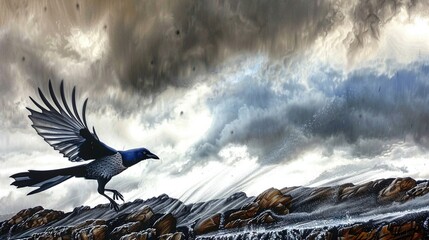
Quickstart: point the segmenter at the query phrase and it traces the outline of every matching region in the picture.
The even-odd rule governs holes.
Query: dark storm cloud
[[[337,95],[333,103],[323,110],[315,115],[311,125],[309,127],[311,132],[324,137],[332,135],[343,134],[348,142],[355,142],[359,138],[378,138],[382,139],[399,138],[405,137],[405,135],[410,134],[416,142],[424,142],[429,134],[429,96],[428,98],[429,89],[428,76],[425,70],[428,66],[424,66],[419,69],[407,70],[398,71],[393,77],[370,75],[360,72],[355,73],[348,78],[336,91]]]
[[[148,95],[164,90],[167,86],[184,87],[191,87],[193,76],[204,73],[231,57],[245,53],[264,53],[275,59],[284,59],[286,64],[296,54],[312,46],[316,39],[326,36],[343,24],[345,19],[352,22],[352,29],[347,29],[343,37],[345,45],[351,57],[368,44],[376,43],[385,25],[404,9],[409,15],[426,13],[429,5],[423,1],[359,1],[355,2],[345,1],[239,1],[185,1],[172,1],[143,2],[130,4],[124,3],[119,4],[115,13],[110,13],[108,28],[111,51],[112,66],[120,79],[121,86],[126,89],[138,90]]]
[[[79,80],[78,90],[84,96],[90,95],[91,99],[88,109],[92,112],[103,113],[110,105],[118,114],[129,115],[156,104],[155,97],[169,86],[186,89],[194,85],[198,76],[204,74],[232,56],[247,53],[263,52],[278,58],[289,57],[311,45],[320,35],[325,35],[344,19],[340,9],[334,8],[329,1],[286,1],[271,3],[264,1],[249,2],[245,1],[123,1],[119,2],[101,1],[72,2],[68,1],[26,2],[5,1],[0,4],[1,11],[0,21],[5,32],[1,39],[3,57],[0,62],[3,67],[2,78],[2,90],[19,97],[14,81],[23,81],[22,87],[32,95],[37,87],[46,90],[47,80],[51,79],[57,83],[63,78],[68,83]],[[80,29],[83,33],[101,31],[107,35],[108,40],[105,55],[95,62],[88,62],[69,46],[68,38],[73,29]],[[83,62],[91,69],[84,75],[79,75],[72,64]],[[4,112],[9,112],[16,105],[4,94]],[[106,89],[112,87],[118,89],[118,85],[122,93],[106,96]],[[13,64],[24,79],[17,80],[10,68]],[[4,116],[4,122],[12,122],[10,116]],[[68,63],[74,63],[69,65],[62,65],[61,62]],[[21,118],[22,125],[27,123]]]
[[[89,1],[79,2],[63,1],[50,1],[26,2],[6,1],[1,3],[1,12],[0,23],[7,27],[12,22],[21,22],[20,38],[25,39],[31,47],[26,55],[14,56],[17,60],[24,58],[32,62],[31,76],[46,80],[50,78],[57,81],[65,77],[57,73],[62,70],[59,66],[47,68],[40,65],[55,60],[46,58],[43,53],[49,49],[49,38],[60,35],[58,48],[54,50],[62,58],[79,59],[79,55],[66,47],[67,43],[64,38],[70,35],[70,30],[76,28],[86,31],[104,31],[108,37],[108,50],[101,60],[91,64],[91,70],[82,89],[94,96],[100,96],[102,102],[110,102],[118,113],[128,114],[132,113],[128,102],[120,97],[116,99],[105,99],[105,90],[109,87],[120,85],[122,90],[131,94],[136,93],[147,99],[144,103],[136,101],[137,106],[157,103],[152,99],[169,86],[187,88],[195,85],[195,76],[202,75],[233,56],[250,53],[264,53],[275,59],[284,59],[286,64],[298,53],[312,46],[316,39],[323,38],[343,24],[345,20],[353,22],[352,28],[346,31],[343,36],[346,47],[351,55],[382,34],[382,27],[403,9],[412,14],[419,14],[427,11],[427,4],[421,1],[344,1],[296,1],[292,0],[271,2],[263,1],[184,1]],[[36,29],[41,32],[37,39],[27,39],[25,31]],[[27,55],[36,56],[31,59]],[[30,17],[35,20],[29,22]]]
[[[332,8],[330,1],[280,1],[276,2],[258,1],[237,1],[174,1],[140,2],[136,5],[119,4],[117,12],[112,14],[109,25],[109,38],[111,46],[111,53],[112,65],[121,80],[121,85],[125,88],[137,89],[146,94],[156,93],[168,86],[185,87],[193,86],[191,80],[193,76],[206,72],[226,59],[237,54],[264,52],[273,56],[281,58],[301,50],[312,44],[316,38],[328,32],[344,18],[338,9]]]
[[[22,111],[16,111],[25,109],[22,106],[27,99],[23,94],[27,88],[28,85],[35,87],[44,80],[43,77],[54,76],[45,63],[41,62],[37,55],[37,49],[31,42],[25,41],[19,33],[15,32],[11,32],[11,33],[0,39],[0,47],[2,55],[0,61],[0,83],[1,81],[0,96],[1,100],[0,105],[1,111],[0,115],[2,119],[0,127],[9,129],[9,130],[25,128],[26,122],[27,119],[22,117]]]
[[[339,74],[329,70],[325,77],[317,73],[311,83],[312,91],[299,84],[284,84],[281,92],[274,90],[269,80],[252,77],[245,78],[237,84],[229,85],[209,103],[214,116],[213,123],[206,137],[191,150],[190,157],[195,160],[184,166],[184,170],[191,168],[193,164],[202,164],[207,159],[217,158],[219,151],[230,144],[246,145],[250,153],[258,156],[261,164],[270,164],[294,159],[300,154],[312,147],[321,147],[328,156],[332,153],[332,149],[339,146],[347,146],[351,148],[350,154],[355,157],[374,157],[388,151],[393,143],[401,142],[409,139],[422,148],[429,148],[429,89],[427,65],[417,65],[397,72],[394,76],[379,75],[368,70],[351,73],[342,81],[335,84],[332,80]]]

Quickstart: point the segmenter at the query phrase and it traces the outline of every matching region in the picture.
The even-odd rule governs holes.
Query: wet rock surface
[[[164,239],[178,240],[183,239],[387,239],[429,239],[429,208],[425,208],[429,199],[429,184],[427,180],[417,181],[411,178],[379,179],[378,180],[356,185],[350,183],[337,186],[319,187],[289,187],[281,189],[270,188],[255,197],[248,197],[243,193],[237,193],[225,199],[217,199],[201,203],[185,204],[164,194],[158,197],[125,203],[120,208],[120,212],[114,212],[104,203],[93,208],[79,207],[68,213],[36,207],[23,210],[0,223],[0,239]]]

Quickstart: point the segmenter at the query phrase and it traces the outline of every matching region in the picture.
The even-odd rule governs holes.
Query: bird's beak
[[[147,155],[148,158],[153,159],[158,159],[160,158],[156,155],[151,153]]]

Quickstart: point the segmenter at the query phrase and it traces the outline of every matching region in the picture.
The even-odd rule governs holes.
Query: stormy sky
[[[151,197],[164,193],[186,202],[203,201],[241,191],[254,196],[269,187],[355,183],[383,177],[411,176],[418,179],[429,177],[425,159],[429,156],[429,11],[429,3],[420,0],[386,1],[315,0],[294,1],[0,1],[0,155],[0,213],[5,214],[36,205],[52,208],[70,210],[77,206],[105,203],[105,199],[97,194],[95,182],[73,179],[40,194],[26,196],[30,189],[14,189],[8,176],[29,169],[49,169],[73,166],[39,137],[31,126],[26,107],[34,107],[28,96],[37,98],[37,87],[47,92],[49,78],[57,89],[63,79],[69,96],[74,85],[81,105],[88,96],[87,118],[89,125],[94,126],[101,140],[118,150],[144,146],[161,157],[161,161],[145,161],[117,176],[108,185],[124,194],[126,200]]]

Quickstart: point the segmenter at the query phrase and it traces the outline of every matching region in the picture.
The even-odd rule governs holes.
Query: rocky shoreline
[[[165,195],[145,200],[138,200],[122,204],[119,213],[110,210],[107,204],[99,205],[93,208],[87,207],[79,207],[68,213],[60,211],[44,209],[40,206],[20,211],[9,219],[0,223],[0,239],[172,239],[292,239],[296,238],[307,239],[427,239],[429,235],[429,210],[424,208],[429,200],[429,180],[417,181],[411,178],[392,178],[373,181],[358,185],[348,184],[326,187],[289,187],[281,189],[269,188],[254,198],[240,192],[224,199],[217,199],[202,203],[186,204]]]

